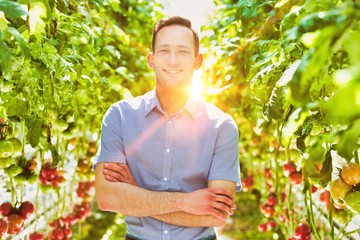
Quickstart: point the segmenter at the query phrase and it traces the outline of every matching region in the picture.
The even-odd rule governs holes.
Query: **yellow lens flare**
[[[198,97],[202,96],[203,92],[203,83],[201,77],[202,77],[202,73],[201,70],[195,70],[193,76],[192,82],[191,93],[192,95]]]

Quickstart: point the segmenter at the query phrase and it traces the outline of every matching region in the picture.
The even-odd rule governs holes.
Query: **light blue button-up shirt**
[[[237,190],[241,189],[239,170],[238,147],[238,130],[233,118],[212,104],[204,102],[201,98],[190,97],[181,111],[169,116],[163,111],[153,90],[142,96],[127,100],[120,101],[112,105],[105,114],[102,127],[101,142],[95,164],[102,162],[110,162],[127,163],[139,187],[154,191],[189,192],[200,189],[206,188],[209,180],[227,180],[236,182]],[[199,227],[191,228],[172,225],[165,223],[150,217],[136,217],[126,216],[127,233],[132,236],[141,239],[157,240],[162,239],[167,240],[193,240],[205,238],[214,235],[214,228]]]

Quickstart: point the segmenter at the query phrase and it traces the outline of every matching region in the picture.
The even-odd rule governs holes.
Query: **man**
[[[240,187],[238,152],[238,129],[232,118],[213,105],[190,95],[193,71],[201,66],[203,58],[199,51],[199,39],[197,34],[192,28],[189,20],[179,17],[172,17],[158,21],[153,30],[152,52],[147,55],[149,66],[155,71],[156,85],[154,90],[133,99],[120,101],[112,105],[104,116],[102,129],[101,144],[95,165],[96,173],[96,196],[100,209],[124,214],[127,227],[126,239],[156,240],[161,239],[177,240],[216,239],[214,227],[224,226],[229,215],[233,214],[235,209],[234,194]]]

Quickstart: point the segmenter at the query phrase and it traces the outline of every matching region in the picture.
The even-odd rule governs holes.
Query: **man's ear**
[[[200,68],[203,62],[203,56],[202,54],[198,54],[195,59],[195,63],[194,68],[197,70]]]
[[[147,56],[148,64],[152,70],[153,68],[154,70],[154,57],[152,52],[148,52]]]

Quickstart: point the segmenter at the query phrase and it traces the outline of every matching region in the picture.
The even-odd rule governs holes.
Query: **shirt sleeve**
[[[209,173],[208,180],[225,180],[232,181],[236,183],[236,191],[240,191],[242,186],[241,187],[240,172],[239,158],[238,143],[239,133],[236,124],[233,119],[229,119],[223,123],[220,127],[216,141],[216,145],[214,150],[214,154]]]
[[[119,103],[113,105],[109,108],[104,116],[102,123],[102,129],[101,133],[100,146],[98,150],[97,156],[93,165],[93,169],[95,169],[97,164],[104,162],[109,162],[126,163],[126,158],[124,154],[124,147],[122,135],[121,122],[121,114],[120,107]]]

